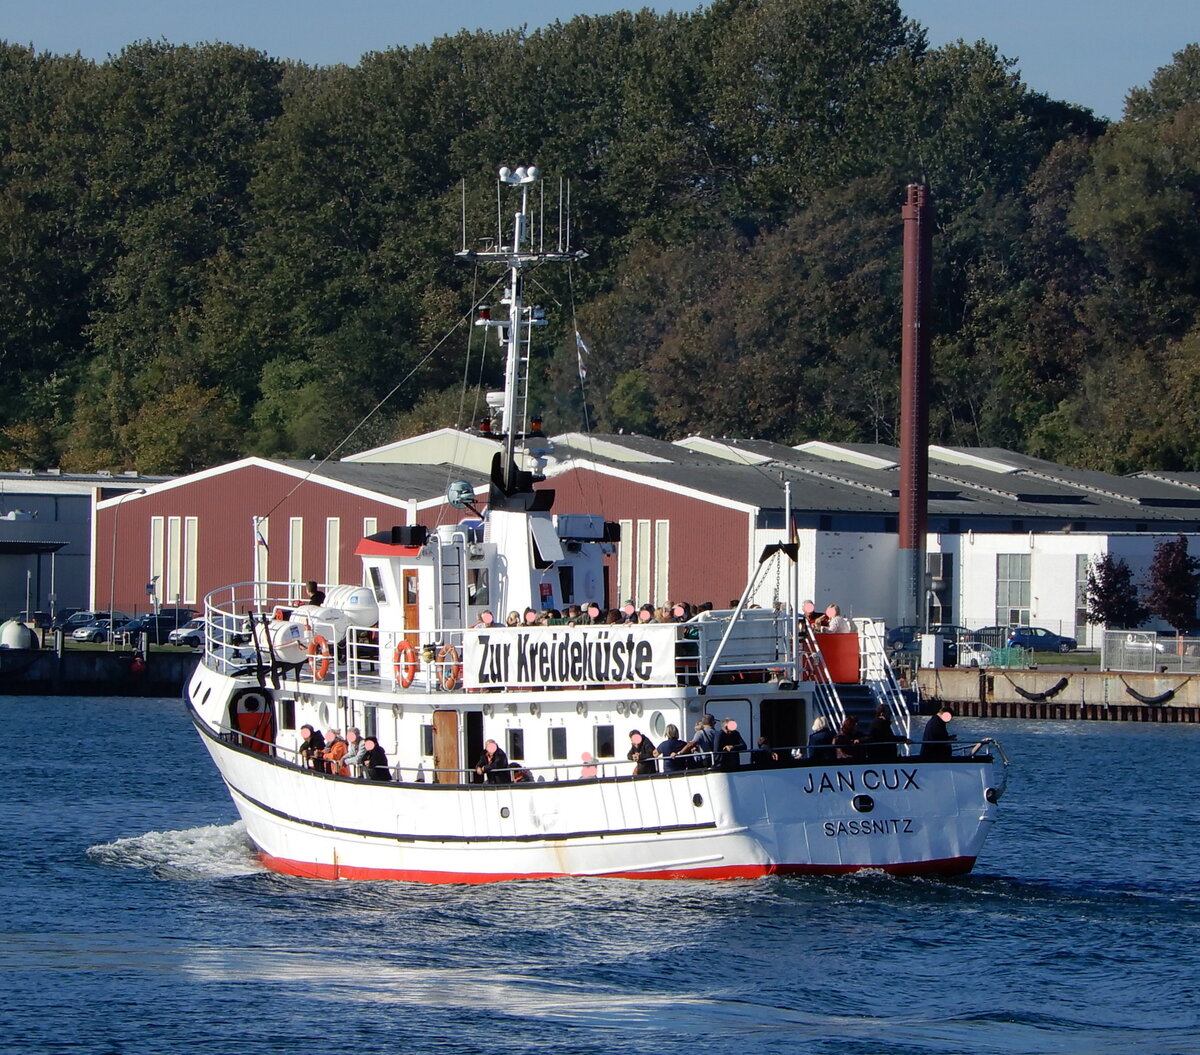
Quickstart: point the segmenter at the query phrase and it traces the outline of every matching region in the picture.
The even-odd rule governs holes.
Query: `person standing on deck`
[[[956,737],[948,732],[948,723],[953,719],[953,713],[948,707],[942,706],[927,722],[924,730],[920,758],[927,761],[951,759],[953,753],[951,743]]]

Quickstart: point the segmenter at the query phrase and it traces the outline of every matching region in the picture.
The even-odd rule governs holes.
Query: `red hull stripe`
[[[615,871],[594,878],[657,879],[752,879],[772,875],[838,875],[864,871],[879,871],[898,876],[949,876],[970,873],[976,860],[972,856],[930,861],[912,862],[882,866],[792,864],[770,865],[737,865],[627,872]],[[425,870],[368,868],[358,866],[309,863],[277,857],[260,852],[259,858],[267,869],[286,875],[329,880],[395,880],[408,882],[468,884],[563,877],[568,873],[467,873]]]

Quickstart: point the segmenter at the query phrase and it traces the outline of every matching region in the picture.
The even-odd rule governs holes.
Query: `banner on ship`
[[[619,685],[649,686],[675,684],[675,626],[620,625],[513,628],[497,627],[464,631],[463,685],[469,689],[542,686]]]

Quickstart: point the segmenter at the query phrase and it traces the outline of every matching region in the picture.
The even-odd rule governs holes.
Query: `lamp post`
[[[120,508],[125,500],[133,495],[146,493],[146,488],[136,488],[126,492],[118,498],[114,507],[114,520],[112,536],[110,575],[109,636],[109,647],[111,651],[115,645],[114,630],[115,589],[117,546]]]

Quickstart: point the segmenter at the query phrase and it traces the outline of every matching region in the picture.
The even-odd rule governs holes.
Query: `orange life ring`
[[[315,635],[310,642],[308,649],[308,663],[314,679],[322,682],[327,677],[330,666],[330,649],[328,641],[322,635]]]
[[[443,688],[448,691],[456,688],[462,677],[462,666],[459,654],[455,646],[447,645],[438,652],[438,662],[441,667],[440,682]]]
[[[411,643],[404,641],[395,648],[393,662],[395,676],[401,687],[406,688],[411,686],[415,678],[418,668],[418,656],[416,650]]]

